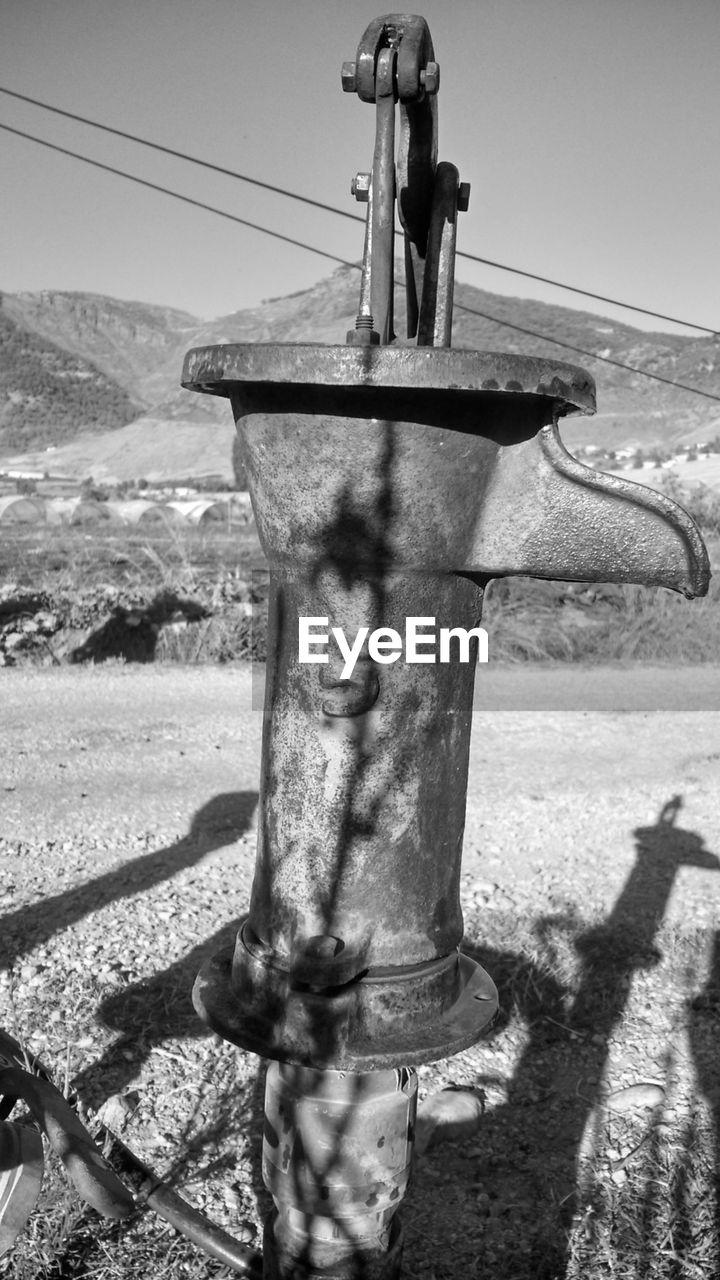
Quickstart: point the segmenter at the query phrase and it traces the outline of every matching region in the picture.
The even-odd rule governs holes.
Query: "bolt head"
[[[347,345],[356,346],[372,346],[380,344],[380,336],[377,331],[365,329],[356,329],[347,331],[346,341]]]
[[[355,92],[357,87],[356,70],[356,62],[345,62],[342,64],[341,77],[342,88],[344,92]]]
[[[440,71],[439,64],[433,61],[429,61],[424,70],[420,70],[420,83],[424,88],[426,94],[434,95],[439,91],[440,77]]]
[[[465,212],[469,209],[469,205],[471,188],[470,184],[466,182],[461,182],[458,187],[457,204],[458,211]]]
[[[358,202],[367,203],[369,199],[369,195],[371,179],[371,173],[359,173],[351,182],[351,193]]]

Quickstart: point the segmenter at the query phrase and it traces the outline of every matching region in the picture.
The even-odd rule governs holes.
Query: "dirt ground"
[[[505,893],[537,892],[536,865],[553,868],[580,899],[586,891],[612,903],[634,859],[633,829],[655,821],[664,804],[678,794],[683,798],[683,823],[702,835],[709,847],[720,851],[720,667],[654,668],[517,667],[481,668],[477,677],[463,869],[498,883]],[[2,674],[2,778],[0,782],[0,833],[5,839],[42,840],[97,836],[101,842],[124,832],[191,831],[197,815],[220,796],[243,792],[252,808],[259,784],[263,669],[105,666],[90,669],[18,670]],[[707,911],[709,879],[687,874],[672,909]]]
[[[641,920],[649,955],[660,924],[682,932],[718,928],[720,834],[720,668],[668,669],[487,668],[478,672],[462,883],[467,946],[499,980],[512,961],[517,977],[516,921],[529,920],[545,957],[579,920]],[[160,918],[145,920],[140,904],[133,928],[156,938],[157,966],[226,926],[247,904],[253,869],[252,825],[259,781],[262,675],[246,668],[110,667],[8,671],[2,675],[2,774],[0,778],[0,909],[36,910],[50,895],[59,905],[44,942],[28,937],[28,952],[43,968],[57,937],[94,913],[107,920],[94,953],[110,967],[128,952],[128,921],[113,935],[112,902],[144,889],[160,903]],[[452,1083],[484,1088],[489,1118],[481,1143],[422,1157],[407,1208],[409,1274],[429,1272],[438,1253],[447,1261],[433,1276],[479,1275],[505,1252],[498,1274],[521,1277],[573,1274],[568,1259],[537,1262],[528,1243],[537,1187],[556,1175],[562,1188],[573,1175],[589,1112],[570,1108],[604,1086],[623,1087],[667,1071],[667,1045],[678,1041],[679,996],[649,1011],[644,957],[616,958],[607,970],[596,1015],[581,1008],[582,980],[572,1016],[553,1006],[549,974],[531,950],[522,961],[529,991],[544,982],[543,1020],[560,1041],[545,1040],[531,1020],[463,1055],[420,1072],[421,1094]],[[163,867],[146,868],[135,886],[132,867],[155,858],[159,848]],[[516,1237],[525,1240],[509,1270],[506,1253]],[[591,928],[582,935],[587,956],[597,941]],[[31,990],[24,1004],[22,981],[16,1009],[31,1010]],[[138,1075],[132,1086],[152,1088],[152,1078]],[[517,1151],[523,1150],[523,1175],[518,1175]],[[695,973],[695,990],[708,975]]]

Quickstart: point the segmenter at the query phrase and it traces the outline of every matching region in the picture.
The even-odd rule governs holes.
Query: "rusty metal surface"
[[[324,1277],[386,1276],[396,1212],[407,1189],[414,1138],[417,1096],[417,1076],[406,1068],[368,1073],[320,1071],[270,1064],[266,1082],[263,1179],[277,1206],[270,1228],[280,1276],[284,1273],[283,1259],[290,1275],[292,1260],[302,1257],[306,1266]]]
[[[395,138],[395,77],[397,52],[390,48],[383,48],[378,55],[376,71],[376,137],[373,164],[369,216],[372,220],[372,235],[366,265],[372,260],[371,293],[371,308],[381,345],[391,342],[394,336],[393,297],[394,291]]]
[[[300,389],[331,387],[399,389],[414,391],[522,393],[547,399],[552,409],[561,414],[576,412],[589,414],[595,412],[595,385],[592,377],[583,370],[565,362],[552,359],[459,349],[393,346],[359,350],[348,346],[261,343],[212,346],[193,349],[185,357],[181,384],[187,389],[228,397],[241,393],[244,386],[252,383],[271,386],[292,385],[296,399]],[[387,418],[386,400],[374,396],[369,406],[373,416]],[[446,399],[444,417],[438,425],[452,426],[453,401]],[[474,397],[472,408],[482,410],[482,401]]]
[[[452,330],[459,182],[458,170],[452,164],[440,163],[437,168],[428,239],[427,261],[424,272],[417,338],[418,346],[450,347]]]
[[[584,372],[562,362],[435,348],[294,347],[270,345],[199,349],[186,357],[185,385],[232,397],[256,504],[256,519],[271,563],[286,562],[285,549],[292,547],[292,558],[314,559],[327,539],[323,526],[340,538],[343,493],[356,490],[356,504],[365,493],[363,518],[372,525],[383,485],[391,487],[393,510],[385,561],[417,569],[471,572],[485,578],[517,573],[581,581],[630,581],[667,586],[690,595],[705,594],[709,577],[707,554],[694,523],[677,504],[645,487],[599,473],[573,459],[562,446],[555,420],[561,414],[593,411],[595,386]],[[298,497],[296,452],[302,446],[301,465],[313,479],[307,498]],[[392,474],[383,475],[385,455],[392,458]],[[270,472],[262,463],[271,453],[276,463]],[[336,554],[352,557],[347,547]]]
[[[631,582],[668,587],[692,598],[707,593],[710,575],[707,551],[695,523],[684,509],[664,495],[645,486],[588,469],[565,450],[556,426],[548,425],[533,439],[501,452],[475,530],[471,562],[475,573],[499,576],[518,574],[577,581]]]
[[[272,1214],[267,1221],[263,1237],[264,1280],[400,1280],[404,1238],[402,1226],[397,1216],[392,1223],[389,1246],[386,1252],[360,1253],[351,1252],[330,1267],[316,1267],[306,1260],[302,1260],[302,1271],[298,1267],[298,1259],[279,1247],[275,1238],[275,1227],[276,1215]]]
[[[455,253],[455,228],[458,209],[467,207],[467,183],[460,198],[457,170],[446,164],[436,171],[438,138],[437,103],[439,72],[427,23],[417,15],[391,14],[373,21],[367,28],[358,47],[356,62],[343,64],[342,83],[345,92],[357,92],[361,100],[376,106],[376,134],[363,263],[360,305],[355,332],[347,336],[351,344],[387,343],[393,340],[394,248],[395,200],[405,240],[407,337],[418,335],[418,344],[449,345]],[[441,318],[438,330],[435,325],[436,293],[441,297],[437,308]],[[399,124],[396,131],[395,106],[399,107]],[[396,132],[399,140],[395,156]]]
[[[313,1068],[358,1071],[380,1070],[401,1063],[413,1067],[460,1052],[477,1041],[497,1013],[497,991],[488,974],[466,955],[450,957],[455,998],[448,1002],[449,983],[438,983],[434,965],[419,966],[415,973],[402,971],[375,978],[366,976],[339,988],[309,990],[307,984],[295,985],[292,973],[277,966],[253,964],[239,936],[235,949],[217,955],[200,970],[193,992],[194,1007],[206,1023],[222,1037],[260,1056]]]

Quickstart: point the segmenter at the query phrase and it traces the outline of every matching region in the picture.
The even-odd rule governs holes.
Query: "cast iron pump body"
[[[231,400],[261,542],[270,566],[271,592],[257,861],[249,912],[231,954],[217,956],[200,974],[194,991],[195,1006],[211,1027],[235,1043],[275,1061],[268,1077],[264,1174],[277,1206],[265,1238],[265,1275],[339,1278],[399,1275],[401,1234],[394,1212],[408,1181],[416,1088],[412,1066],[452,1054],[476,1041],[495,1013],[498,998],[490,977],[459,950],[463,932],[459,887],[476,649],[464,663],[385,661],[364,649],[348,678],[340,651],[329,641],[328,662],[300,662],[299,619],[354,637],[362,627],[404,634],[408,617],[440,629],[477,629],[487,581],[503,575],[664,585],[692,597],[707,591],[709,561],[696,527],[681,507],[647,488],[588,470],[567,453],[557,431],[562,415],[595,411],[595,384],[583,370],[551,360],[450,349],[456,218],[469,199],[455,167],[436,161],[438,68],[426,23],[419,17],[391,14],[369,25],[354,62],[343,67],[343,87],[375,105],[377,123],[373,173],[358,175],[352,189],[368,206],[358,320],[345,345],[233,345],[196,349],[186,356],[182,385]],[[394,211],[397,204],[405,240],[407,337],[394,338]]]

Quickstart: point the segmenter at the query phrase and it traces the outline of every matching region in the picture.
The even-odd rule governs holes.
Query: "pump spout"
[[[707,594],[710,572],[707,551],[695,524],[683,508],[656,490],[585,467],[565,450],[554,422],[527,441],[499,450],[479,507],[468,568],[479,575],[494,577],[519,574],[560,580],[625,582],[667,587],[691,598]]]

